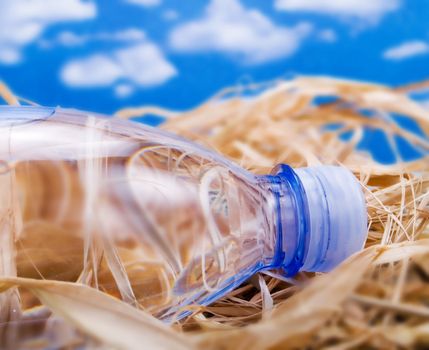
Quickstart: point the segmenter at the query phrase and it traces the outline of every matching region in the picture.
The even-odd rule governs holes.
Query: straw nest
[[[301,273],[292,280],[277,275],[260,274],[212,305],[205,307],[196,307],[193,316],[169,328],[146,313],[94,289],[76,283],[3,277],[0,281],[0,317],[9,327],[2,327],[2,341],[7,347],[17,343],[10,316],[17,304],[17,299],[12,297],[16,285],[31,292],[56,316],[47,328],[38,331],[46,336],[28,337],[19,345],[26,348],[44,348],[48,339],[52,347],[62,348],[87,346],[92,348],[251,349],[321,348],[329,349],[370,348],[392,349],[429,346],[429,138],[429,112],[408,97],[410,91],[422,88],[419,84],[400,89],[392,89],[385,86],[326,78],[299,77],[293,80],[251,85],[226,89],[196,109],[182,113],[151,107],[123,109],[115,115],[119,118],[130,118],[154,113],[168,119],[161,127],[213,148],[251,171],[264,174],[279,162],[298,167],[320,164],[343,164],[353,171],[364,187],[368,207],[369,231],[366,249],[354,255],[331,273],[322,275]],[[375,130],[381,131],[380,143],[385,141],[396,161],[393,165],[380,164],[359,146]],[[422,157],[413,161],[403,161],[400,149],[404,143],[420,152]],[[0,91],[7,102],[18,103],[17,99],[2,85]],[[402,118],[411,118],[419,132],[411,131],[403,127]],[[2,249],[2,265],[6,260]]]

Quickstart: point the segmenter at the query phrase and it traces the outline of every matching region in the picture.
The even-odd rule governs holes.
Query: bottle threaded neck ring
[[[273,265],[279,266],[283,269],[285,276],[292,276],[302,269],[306,253],[308,234],[308,218],[309,214],[307,202],[303,185],[295,171],[290,166],[283,164],[279,164],[273,169],[272,174],[267,176],[271,184],[271,189],[275,197],[277,205],[277,245]]]

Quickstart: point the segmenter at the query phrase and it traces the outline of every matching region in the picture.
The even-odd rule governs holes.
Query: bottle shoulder
[[[31,160],[32,158],[76,160],[97,155],[104,157],[127,157],[139,150],[153,148],[172,150],[178,156],[185,154],[196,156],[200,159],[225,168],[249,181],[254,181],[254,175],[239,166],[221,155],[195,142],[190,141],[178,135],[140,123],[99,114],[70,109],[29,106],[0,106],[0,155],[1,159],[10,158],[17,160]]]

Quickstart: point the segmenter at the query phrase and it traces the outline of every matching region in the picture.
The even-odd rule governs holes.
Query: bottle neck
[[[259,179],[264,186],[273,195],[276,226],[276,241],[275,253],[272,262],[272,268],[281,268],[284,272],[286,276],[293,276],[302,268],[307,250],[308,230],[308,208],[303,186],[299,178],[292,168],[286,165],[281,164],[274,169],[271,175],[264,175]]]
[[[259,178],[264,187],[271,193],[274,200],[274,215],[276,223],[276,234],[274,254],[271,268],[282,268],[287,276],[293,276],[300,270],[312,272],[328,272],[348,257],[362,248],[366,240],[367,234],[367,214],[365,200],[359,183],[352,173],[345,168],[334,166],[325,166],[302,168],[295,171],[289,166],[281,164],[274,168],[271,175],[264,175]]]

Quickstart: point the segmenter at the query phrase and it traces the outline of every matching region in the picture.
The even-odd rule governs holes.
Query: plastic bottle
[[[1,106],[0,111],[0,188],[6,181],[13,186],[10,203],[20,228],[15,239],[16,267],[18,276],[73,281],[91,285],[147,310],[159,318],[169,321],[179,319],[189,313],[189,304],[208,304],[224,295],[258,271],[277,268],[288,277],[300,271],[326,272],[363,247],[367,233],[367,218],[365,202],[359,183],[349,171],[341,167],[327,166],[293,169],[286,165],[278,165],[270,175],[254,175],[219,155],[191,142],[158,129],[131,122],[105,118],[89,113],[56,108]]]

